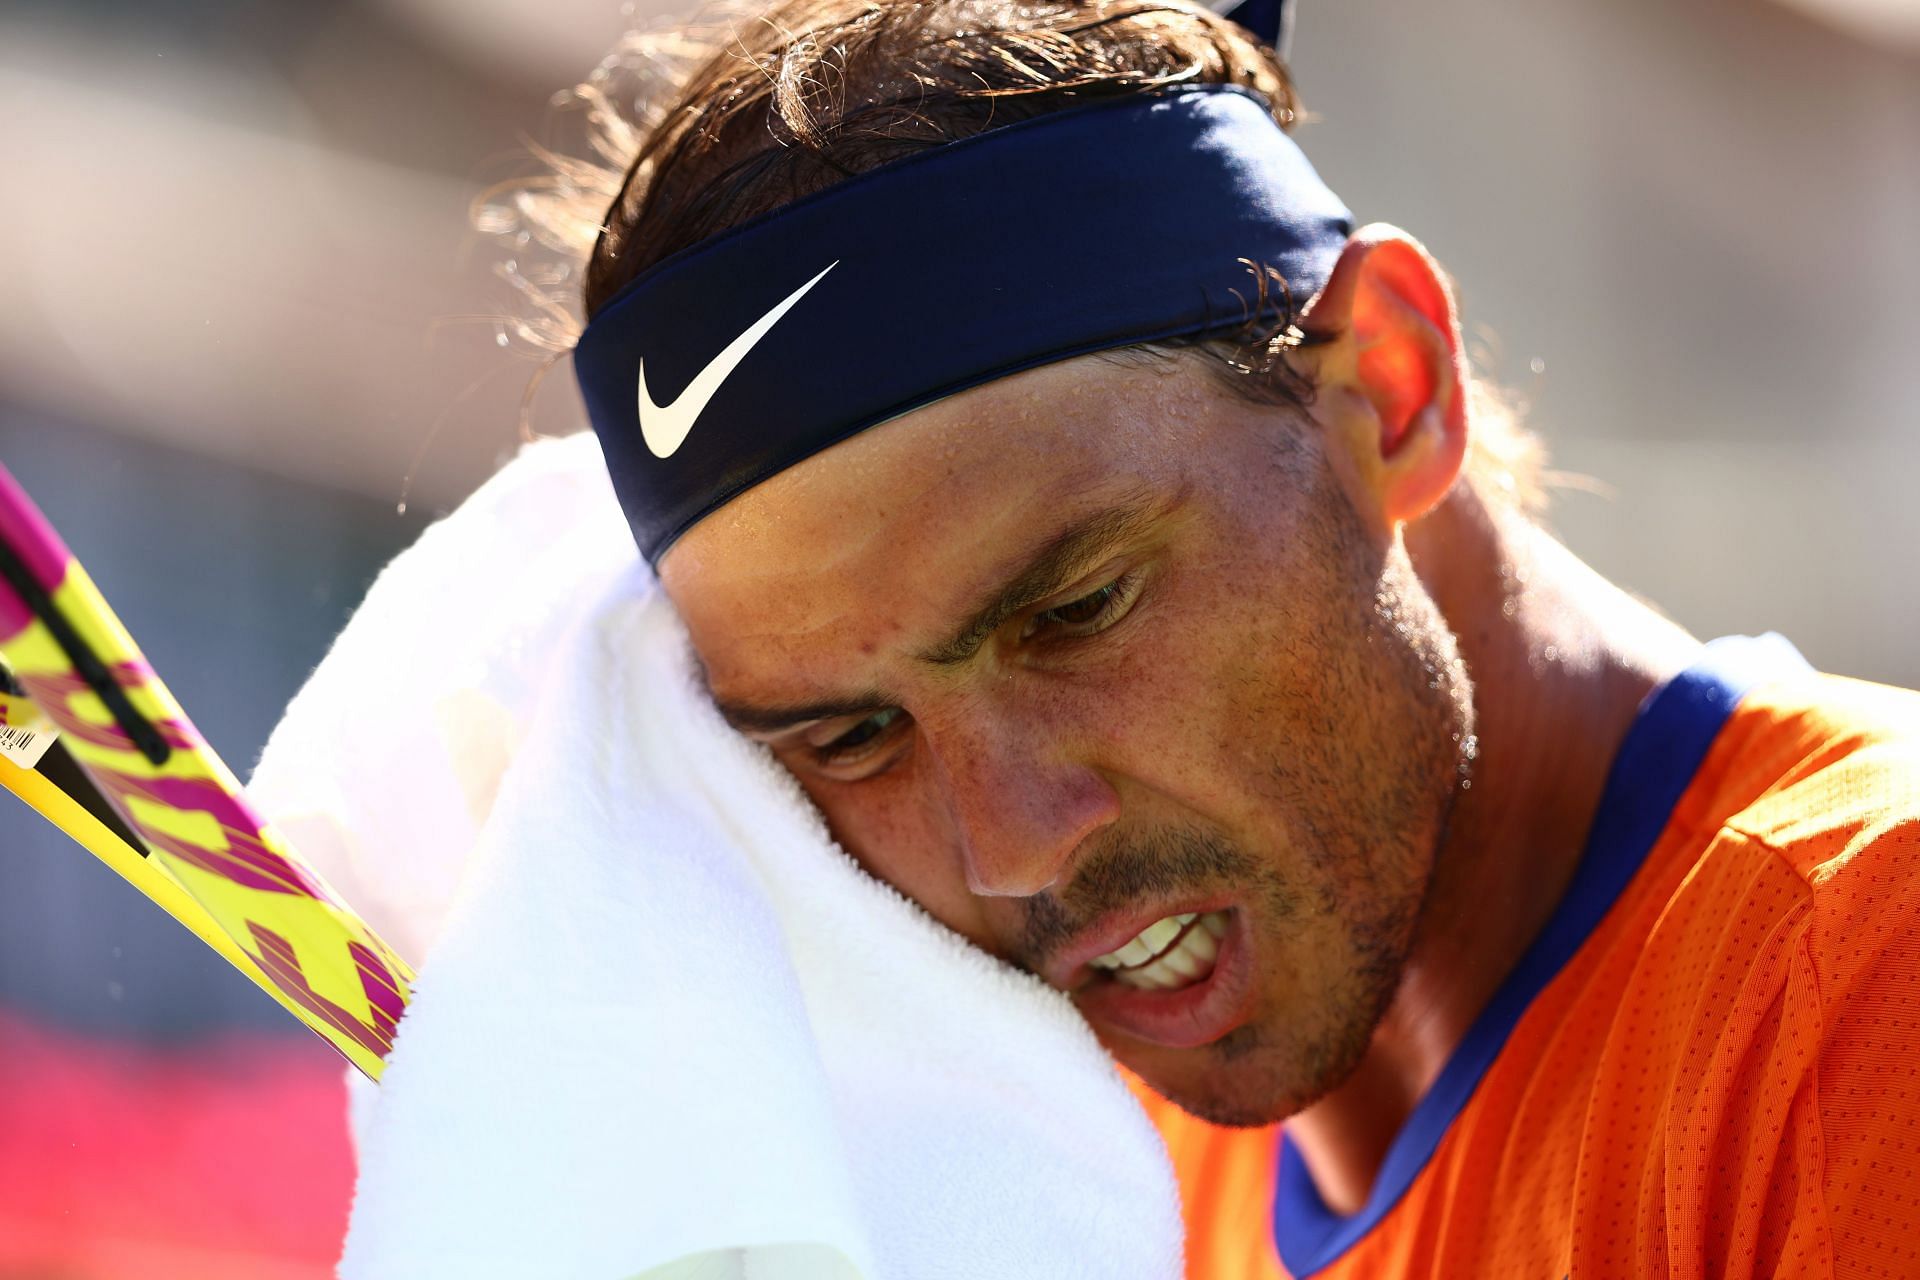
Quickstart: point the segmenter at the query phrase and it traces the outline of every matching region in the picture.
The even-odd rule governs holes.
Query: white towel
[[[378,1093],[360,1119],[360,1173],[341,1273],[344,1280],[626,1280],[630,1277],[917,1280],[945,1277],[1168,1278],[1181,1274],[1179,1204],[1163,1146],[1096,1041],[1062,994],[976,950],[859,868],[834,845],[798,786],[764,751],[729,731],[695,688],[681,624],[634,553],[591,436],[535,445],[387,569],[269,742],[253,791],[305,855],[419,968],[419,982]]]

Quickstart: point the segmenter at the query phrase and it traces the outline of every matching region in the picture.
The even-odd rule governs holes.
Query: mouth
[[[1160,916],[1141,927],[1115,921],[1121,933],[1116,943],[1114,927],[1089,930],[1060,985],[1069,990],[1083,1014],[1100,1029],[1116,1031],[1137,1040],[1168,1047],[1195,1047],[1215,1041],[1249,1020],[1252,970],[1244,912],[1226,905],[1197,904],[1192,908]],[[1086,954],[1099,945],[1108,949]]]
[[[1090,958],[1088,965],[1111,976],[1114,981],[1140,990],[1175,990],[1204,980],[1210,974],[1217,956],[1218,942],[1227,930],[1227,913],[1215,911],[1202,914],[1190,912],[1163,917],[1151,924],[1118,949]]]

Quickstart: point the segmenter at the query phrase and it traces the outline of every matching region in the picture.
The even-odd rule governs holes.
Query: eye
[[[1140,574],[1136,571],[1126,574],[1079,598],[1036,613],[1023,630],[1022,639],[1029,639],[1047,627],[1066,637],[1082,637],[1097,634],[1116,623],[1131,606],[1138,593]]]
[[[814,758],[823,765],[842,765],[854,763],[871,754],[895,735],[907,718],[901,708],[887,708],[866,717],[827,741],[810,743]]]

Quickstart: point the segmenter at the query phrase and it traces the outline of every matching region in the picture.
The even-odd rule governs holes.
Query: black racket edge
[[[136,709],[104,663],[59,609],[9,545],[0,539],[0,577],[45,625],[79,674],[102,701],[137,749],[154,765],[164,764],[171,755],[171,748],[154,724]]]

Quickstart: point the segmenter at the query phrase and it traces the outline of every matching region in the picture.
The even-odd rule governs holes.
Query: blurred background
[[[283,706],[385,561],[467,493],[516,447],[520,398],[535,367],[493,319],[515,303],[492,269],[506,250],[467,231],[468,202],[487,184],[529,171],[528,140],[572,143],[550,97],[588,71],[623,29],[683,6],[610,0],[5,0],[0,19],[0,458],[42,504],[209,738],[243,774]],[[1422,236],[1454,274],[1484,368],[1522,395],[1559,468],[1586,479],[1557,497],[1552,522],[1577,552],[1702,635],[1780,629],[1821,668],[1920,685],[1920,506],[1909,496],[1920,461],[1920,2],[1907,0],[1480,0],[1301,0],[1293,62],[1314,120],[1299,136],[1362,220],[1391,219]],[[324,1277],[337,1250],[351,1178],[337,1058],[198,942],[10,797],[0,797],[0,1277]],[[564,365],[534,401],[535,428],[563,432],[581,421]]]

